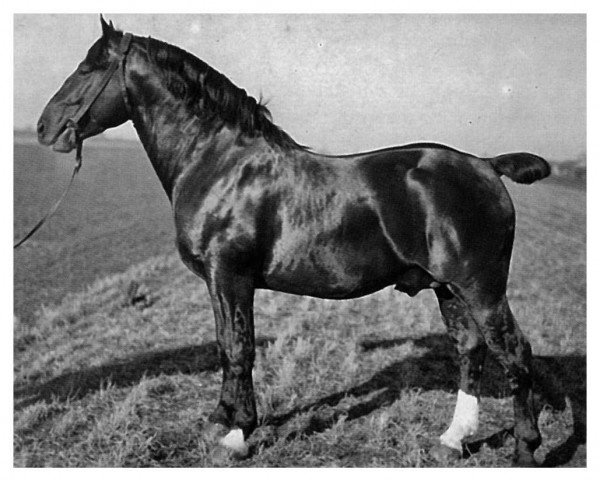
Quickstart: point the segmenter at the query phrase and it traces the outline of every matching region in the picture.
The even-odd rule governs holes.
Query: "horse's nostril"
[[[37,131],[40,136],[44,131],[44,127],[45,129],[43,122],[40,121],[37,126]]]

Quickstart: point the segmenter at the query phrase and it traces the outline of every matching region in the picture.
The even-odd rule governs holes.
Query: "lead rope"
[[[125,80],[125,59],[133,37],[131,33],[124,33],[119,46],[119,57],[113,61],[105,73],[96,90],[78,111],[75,116],[67,120],[66,125],[66,129],[72,129],[75,135],[77,148],[76,155],[76,163],[69,183],[62,195],[49,211],[33,228],[24,238],[14,245],[14,249],[18,248],[43,226],[46,221],[54,214],[68,193],[79,170],[82,164],[82,141],[79,136],[78,123],[87,112],[109,82],[114,72],[121,66],[121,84],[123,99],[127,110],[131,117],[131,106],[128,99]]]
[[[74,132],[76,136],[76,163],[71,176],[70,182],[59,199],[55,203],[45,216],[30,230],[28,234],[23,237],[20,241],[15,244],[13,248],[16,249],[20,247],[24,243],[38,230],[42,227],[47,220],[55,213],[62,202],[67,195],[72,185],[74,180],[82,165],[82,141],[80,140],[77,128],[74,128]]]

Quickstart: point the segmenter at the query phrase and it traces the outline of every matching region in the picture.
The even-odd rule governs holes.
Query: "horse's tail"
[[[529,153],[520,152],[516,153],[503,154],[492,158],[484,159],[489,162],[499,176],[505,175],[515,182],[529,184],[542,179],[550,175],[551,171],[551,167],[547,161],[540,157]]]

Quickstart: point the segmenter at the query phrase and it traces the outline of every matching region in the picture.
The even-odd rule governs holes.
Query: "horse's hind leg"
[[[444,285],[435,290],[444,322],[449,334],[453,340],[459,355],[460,375],[460,381],[455,410],[451,424],[441,436],[440,441],[442,445],[453,450],[445,452],[443,448],[434,453],[438,455],[454,452],[454,456],[460,455],[462,451],[462,441],[465,437],[475,434],[478,426],[478,404],[480,392],[480,381],[487,350],[487,346],[483,337],[464,303],[450,292]]]
[[[539,409],[533,395],[532,356],[531,346],[517,324],[511,311],[505,293],[493,300],[491,295],[467,290],[460,292],[481,332],[490,351],[497,359],[504,369],[513,395],[515,424],[514,433],[516,441],[514,463],[520,466],[532,466],[536,464],[533,456],[534,452],[541,443],[541,436],[537,424]]]

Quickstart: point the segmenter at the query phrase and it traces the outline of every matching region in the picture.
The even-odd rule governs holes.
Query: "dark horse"
[[[93,44],[85,58],[47,105],[38,123],[39,142],[66,153],[87,138],[131,120],[173,207],[178,249],[185,264],[206,282],[213,306],[223,380],[220,400],[210,419],[220,444],[236,455],[247,454],[246,440],[258,425],[252,377],[255,348],[253,297],[256,288],[334,299],[349,299],[369,294],[390,285],[411,295],[429,287],[435,291],[445,323],[459,353],[461,377],[455,415],[438,448],[447,453],[461,448],[461,441],[477,429],[479,385],[483,362],[488,351],[497,358],[505,370],[514,398],[516,464],[534,465],[533,451],[542,443],[537,423],[540,405],[533,391],[532,350],[510,311],[506,291],[515,225],[515,209],[500,177],[504,175],[519,183],[531,183],[550,175],[548,162],[529,153],[510,153],[491,158],[479,158],[439,144],[419,143],[348,156],[323,156],[303,147],[271,122],[267,108],[195,56],[163,42],[120,32],[102,19],[102,37]]]

